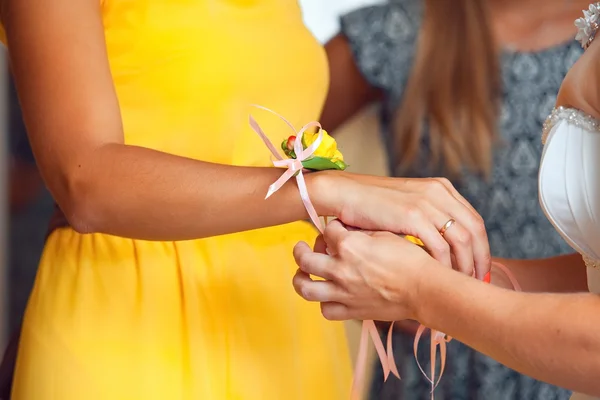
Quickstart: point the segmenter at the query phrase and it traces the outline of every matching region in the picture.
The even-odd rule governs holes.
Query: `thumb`
[[[328,224],[324,231],[323,238],[327,246],[327,253],[332,256],[337,255],[339,248],[339,244],[344,237],[348,234],[348,231],[342,224],[339,220],[334,220]]]

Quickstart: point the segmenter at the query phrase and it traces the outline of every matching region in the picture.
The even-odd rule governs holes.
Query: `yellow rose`
[[[338,150],[336,150],[333,157],[330,159],[334,162],[339,160],[340,161],[344,161],[344,159],[342,153]]]
[[[337,144],[336,140],[329,135],[325,130],[321,130],[322,134],[322,140],[319,146],[313,154],[313,156],[318,157],[327,158],[325,159],[344,161],[342,153],[337,149]],[[312,144],[318,139],[319,133],[308,133],[306,132],[303,134],[302,141],[305,149]]]

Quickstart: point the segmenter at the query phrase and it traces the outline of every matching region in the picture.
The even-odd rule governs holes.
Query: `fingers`
[[[450,247],[441,235],[437,228],[432,224],[432,218],[436,218],[436,216],[431,217],[433,207],[428,207],[421,203],[421,207],[415,208],[408,213],[408,217],[412,226],[416,227],[417,231],[411,233],[419,238],[424,244],[427,250],[436,260],[449,267],[452,265]],[[437,216],[444,214],[440,213]]]
[[[457,262],[461,265],[466,259],[464,255],[469,245],[474,265],[475,275],[478,279],[483,279],[484,275],[488,272],[491,266],[491,258],[489,244],[484,223],[482,218],[468,202],[458,192],[447,179],[441,178],[437,178],[433,181],[437,182],[436,187],[441,186],[448,192],[445,196],[440,193],[432,195],[432,198],[436,203],[439,209],[446,211],[456,222],[453,226],[449,228],[444,236],[451,246],[457,258]],[[447,202],[448,195],[452,196],[456,202]],[[467,240],[470,243],[466,245]]]
[[[293,254],[295,260],[301,271],[307,274],[319,277],[330,281],[334,279],[333,268],[333,263],[331,257],[325,254],[315,252],[304,242],[300,242],[294,247]]]
[[[327,303],[321,303],[321,310],[322,314],[327,320],[332,321],[341,321],[351,319],[350,311],[347,306],[340,303],[329,302]]]
[[[435,178],[438,182],[442,184],[452,195],[473,213],[478,215],[478,214],[474,207],[460,194],[448,179],[444,178]]]
[[[423,205],[432,221],[440,221],[438,232],[441,238],[449,244],[452,253],[449,265],[463,273],[472,276],[474,269],[474,257],[470,233],[457,222],[447,215],[430,205]]]
[[[312,280],[308,274],[300,270],[298,270],[293,279],[293,285],[296,293],[304,299],[311,302],[340,302],[346,297],[341,289],[332,282],[328,281]]]
[[[326,227],[323,235],[329,255],[335,255],[339,253],[339,245],[341,241],[345,238],[348,233],[348,231],[342,224],[339,220],[332,220]]]
[[[458,207],[451,211],[455,223],[446,230],[444,237],[451,245],[457,258],[459,264],[466,262],[466,252],[470,252],[469,256],[473,261],[473,266],[476,278],[481,279],[489,270],[491,266],[491,258],[489,244],[484,224],[480,217],[473,214],[465,207]],[[462,272],[471,272],[466,270]],[[465,269],[461,267],[461,270]]]
[[[313,249],[314,252],[323,254],[327,254],[326,250],[327,246],[324,239],[322,235],[320,235],[316,238],[315,243]]]

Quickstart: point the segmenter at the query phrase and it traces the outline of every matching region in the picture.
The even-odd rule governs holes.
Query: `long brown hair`
[[[414,163],[420,151],[423,123],[427,122],[429,130],[431,167],[440,168],[446,175],[459,177],[463,168],[489,176],[492,165],[492,148],[496,135],[500,75],[497,49],[491,28],[487,1],[477,0],[425,0],[425,9],[414,66],[405,91],[402,104],[396,113],[394,121],[395,154],[401,172]]]

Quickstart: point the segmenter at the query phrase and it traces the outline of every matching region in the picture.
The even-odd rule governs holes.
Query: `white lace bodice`
[[[544,145],[539,174],[539,194],[541,207],[550,221],[565,240],[582,255],[587,266],[588,286],[591,292],[600,293],[600,122],[578,110],[560,107],[553,111],[544,125],[543,141]],[[580,394],[574,394],[571,400],[591,400],[595,398]]]
[[[589,267],[600,269],[600,122],[578,110],[560,107],[553,111],[544,125],[543,139],[544,145],[539,175],[539,193],[541,206],[550,221],[567,242],[577,251],[581,253]]]
[[[600,294],[600,120],[592,117],[579,110],[573,108],[557,107],[545,121],[542,139],[544,146],[539,174],[539,194],[541,206],[549,220],[565,240],[582,255],[587,267],[588,287],[591,292]],[[584,49],[588,48],[595,39],[600,29],[600,3],[593,3],[583,12],[584,16],[574,22],[578,30],[576,39],[580,41]],[[600,400],[590,396],[575,393],[570,400]]]

